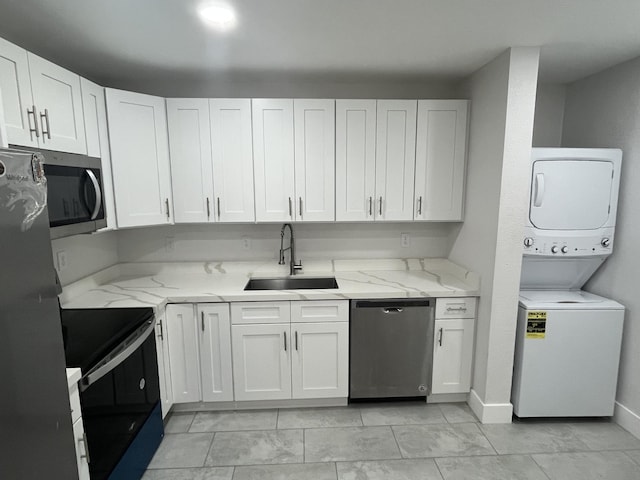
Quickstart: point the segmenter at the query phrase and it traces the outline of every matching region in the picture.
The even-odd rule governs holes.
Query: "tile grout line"
[[[395,442],[398,449],[398,453],[400,454],[400,458],[403,459],[408,458],[403,455],[403,454],[398,441],[396,437],[395,432],[393,428],[393,426],[389,426],[390,429]]]
[[[531,458],[534,463],[545,476],[547,479],[551,480],[551,478],[540,464],[537,462],[533,456],[533,454],[532,454],[527,455]]]
[[[437,461],[438,458],[434,457],[432,459],[440,475],[442,480],[444,480],[445,479],[444,474],[443,474]],[[459,457],[449,457],[452,458],[461,458]]]

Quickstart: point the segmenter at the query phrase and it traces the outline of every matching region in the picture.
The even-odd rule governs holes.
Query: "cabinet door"
[[[211,124],[211,144],[213,160],[213,182],[215,198],[215,215],[217,220],[221,222],[255,222],[254,181],[251,118],[251,99],[210,99],[209,103]]]
[[[126,227],[167,224],[171,222],[171,192],[169,154],[165,102],[163,98],[106,88],[106,96],[112,163],[114,190],[116,202],[118,227]]]
[[[400,220],[413,220],[413,212],[415,156],[416,116],[417,100],[377,100],[376,198],[376,219],[393,221]]]
[[[101,158],[103,186],[103,201],[105,206],[107,223],[107,229],[115,229],[117,225],[112,176],[111,157],[109,146],[109,142],[104,88],[81,77],[81,86],[87,148],[87,155]]]
[[[207,402],[220,401],[233,401],[233,395],[230,318],[228,304],[202,304],[197,306],[197,311],[200,324],[200,357],[202,388],[202,400]]]
[[[336,398],[348,396],[349,326],[348,322],[327,323],[310,323],[292,324],[292,388],[293,398],[301,399],[306,398]]]
[[[166,331],[169,349],[171,387],[174,403],[197,402],[201,400],[200,381],[199,339],[194,307],[190,304],[176,304],[166,306]]]
[[[156,316],[156,325],[155,329],[156,339],[156,348],[158,360],[158,371],[161,403],[162,417],[165,418],[173,404],[173,399],[171,389],[171,380],[168,342],[166,336],[166,322],[164,313]]]
[[[295,165],[296,221],[335,221],[335,101],[323,99],[294,99]]]
[[[375,159],[376,137],[376,100],[336,100],[336,221],[360,221],[375,220]]]
[[[28,53],[28,58],[33,97],[36,106],[41,135],[40,140],[40,147],[48,149],[83,154],[87,154],[84,124],[80,80],[79,76],[35,55]]]
[[[205,223],[214,220],[211,146],[209,112],[208,99],[167,99],[167,119],[168,123],[171,169],[171,180],[174,204],[175,223]]]
[[[73,423],[73,432],[75,443],[77,467],[78,467],[78,474],[79,480],[90,480],[89,466],[88,461],[87,447],[82,417]]]
[[[474,319],[436,319],[435,324],[432,387],[431,394],[448,393],[462,393],[469,392],[470,386],[474,331]]]
[[[465,170],[468,100],[418,100],[415,187],[415,219],[443,221],[454,220],[462,220],[463,194]]]
[[[36,131],[36,115],[33,102],[27,55],[25,50],[0,38],[0,88],[4,110],[4,118],[9,143],[25,146],[38,147],[37,131],[39,136],[39,125]],[[27,113],[32,110],[32,114]]]
[[[293,99],[252,99],[255,194],[256,221],[271,221],[278,222],[294,220],[294,146]]]
[[[286,399],[291,398],[291,376],[290,353],[291,349],[290,324],[281,324],[232,325],[232,332],[234,388],[236,401],[249,400],[263,400]]]

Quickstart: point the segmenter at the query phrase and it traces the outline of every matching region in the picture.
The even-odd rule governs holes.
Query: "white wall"
[[[585,287],[589,291],[617,300],[626,307],[625,323],[617,398],[616,420],[640,438],[640,375],[637,370],[640,363],[640,298],[638,294],[640,259],[637,248],[640,243],[640,225],[638,214],[640,202],[640,57],[570,85],[567,91],[563,138],[563,146],[580,147],[614,147],[623,149],[622,174],[616,228],[616,238],[613,255],[607,260]]]
[[[561,146],[566,92],[567,87],[563,84],[538,84],[536,99],[533,138],[533,147],[557,147]]]
[[[470,404],[483,422],[510,422],[512,409],[510,401],[516,318],[521,262],[521,238],[526,209],[526,193],[527,171],[532,139],[539,52],[538,48],[515,48],[506,52],[471,76],[467,84],[471,105],[465,216],[465,221],[451,250],[449,259],[481,274],[481,296],[479,304],[473,386]]]
[[[183,225],[124,230],[118,231],[118,251],[120,262],[151,262],[217,260],[277,259],[280,243],[281,224],[239,225]],[[298,259],[313,259],[447,257],[452,236],[460,224],[435,223],[375,224],[353,224],[293,224]],[[400,245],[400,232],[410,233],[410,246],[405,248]],[[250,241],[250,249],[246,250],[243,245],[244,237]],[[173,248],[167,247],[168,237],[172,240]],[[288,247],[288,231],[284,244]]]
[[[61,283],[65,285],[118,263],[118,256],[117,249],[118,245],[116,232],[105,232],[88,235],[78,235],[51,241],[55,267],[58,271]],[[57,258],[60,251],[66,252],[67,265],[66,269],[60,271]]]

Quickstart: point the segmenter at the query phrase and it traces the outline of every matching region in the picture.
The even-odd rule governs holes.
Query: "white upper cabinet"
[[[377,100],[377,139],[376,162],[376,192],[375,207],[377,211],[377,219],[390,221],[413,220],[413,214],[416,124],[417,100]]]
[[[294,204],[295,194],[294,171],[294,138],[293,99],[252,99],[252,106],[254,166],[255,188],[255,200],[256,220],[278,222],[294,220]]]
[[[375,158],[376,136],[376,100],[336,100],[336,221],[361,221],[374,220],[376,211],[374,207],[375,191]]]
[[[211,129],[211,146],[213,162],[213,188],[215,195],[215,217],[218,222],[255,222],[253,157],[252,142],[251,111],[251,99],[210,99],[209,106]]]
[[[294,104],[295,163],[296,221],[335,221],[335,101],[324,99],[295,99]]]
[[[165,104],[164,98],[112,89],[106,89],[107,110],[109,122],[114,188],[116,202],[118,227],[127,227],[166,224],[172,221],[169,150]]]
[[[419,100],[417,126],[414,219],[419,220],[448,221],[462,220],[466,149],[468,105],[468,100]]]
[[[19,47],[0,38],[0,90],[2,94],[5,124],[9,143],[25,146],[38,147],[37,131],[39,136],[40,130],[36,123],[37,119],[33,103],[27,56],[27,52]]]
[[[169,133],[169,141],[171,165],[171,182],[173,191],[175,223],[205,223],[214,220],[211,145],[208,99],[183,99],[167,99],[167,117]]]
[[[39,146],[43,148],[82,154],[87,154],[85,135],[81,91],[80,80],[79,76],[35,55],[28,53],[28,59],[33,97],[40,128],[40,137]]]
[[[103,190],[103,201],[105,206],[107,221],[107,229],[115,229],[117,225],[112,175],[111,158],[110,152],[106,109],[104,88],[81,77],[81,87],[87,149],[88,156],[101,158]]]

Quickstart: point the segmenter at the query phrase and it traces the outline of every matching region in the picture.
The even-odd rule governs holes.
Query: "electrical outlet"
[[[68,265],[66,251],[62,250],[57,252],[56,256],[57,262],[58,272],[61,272],[67,269]]]
[[[401,247],[406,248],[410,246],[410,234],[408,233],[401,233]]]
[[[242,249],[245,250],[250,250],[251,248],[251,239],[248,237],[242,237]]]
[[[165,237],[165,252],[170,253],[174,252],[175,246],[175,241],[174,237]]]

